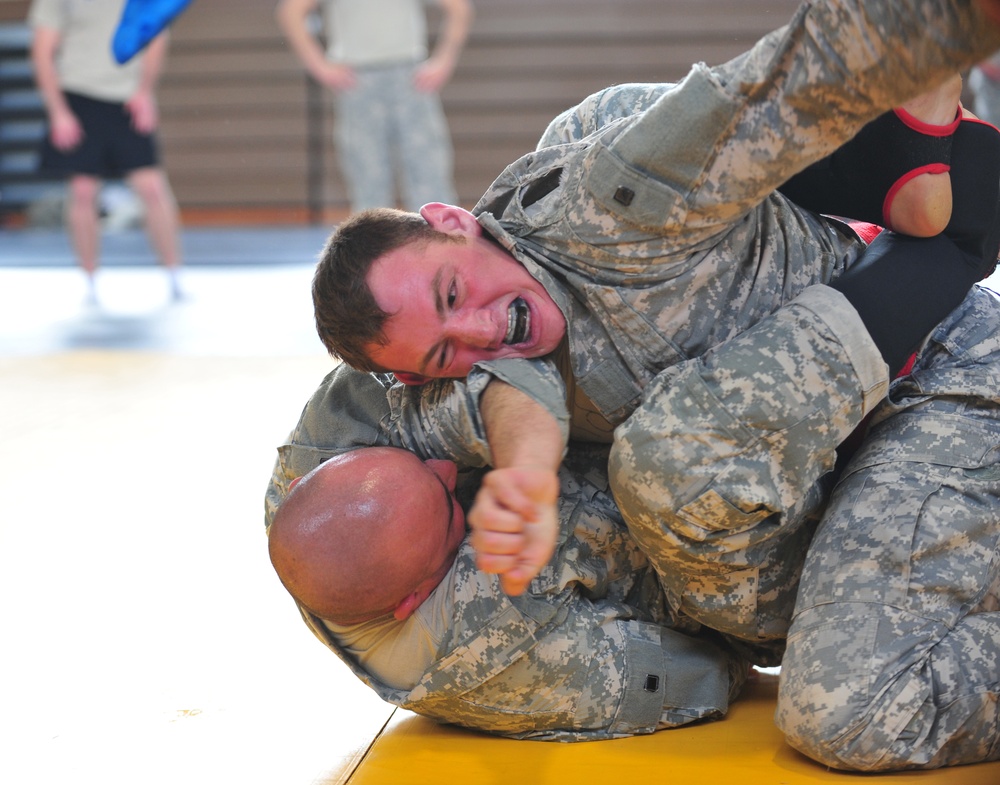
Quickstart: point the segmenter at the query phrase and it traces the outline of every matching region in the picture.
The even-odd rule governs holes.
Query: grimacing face
[[[464,378],[476,362],[509,357],[536,358],[553,352],[565,334],[566,326],[562,313],[540,283],[510,254],[482,236],[479,224],[469,212],[445,205],[428,205],[441,210],[422,213],[439,230],[460,238],[461,242],[442,241],[407,245],[386,254],[375,262],[366,279],[379,308],[391,315],[385,325],[386,346],[372,345],[369,357],[384,369],[435,378]]]

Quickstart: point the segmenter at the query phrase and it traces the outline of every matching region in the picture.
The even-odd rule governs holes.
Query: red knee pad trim
[[[901,121],[905,125],[913,130],[925,135],[939,137],[945,137],[950,136],[954,133],[962,119],[961,108],[957,111],[955,119],[949,123],[944,125],[938,125],[927,123],[918,119],[902,108],[897,108],[893,110],[895,114]]]

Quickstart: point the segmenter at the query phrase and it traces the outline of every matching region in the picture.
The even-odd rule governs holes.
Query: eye
[[[453,277],[449,286],[447,297],[447,305],[452,308],[457,298],[457,285],[456,281]]]

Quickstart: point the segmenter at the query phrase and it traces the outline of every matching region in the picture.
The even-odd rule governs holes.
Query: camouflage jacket
[[[339,647],[321,620],[300,609],[309,628],[386,701],[439,720],[509,736],[571,741],[631,735],[723,715],[745,679],[748,663],[690,620],[671,613],[655,574],[630,538],[607,489],[607,449],[594,446],[571,450],[561,474],[561,535],[556,555],[522,597],[507,597],[496,578],[478,571],[472,547],[464,543],[455,564],[453,621],[441,653],[412,691],[393,689],[373,678]],[[428,458],[439,448],[438,436],[421,433],[417,411],[432,419],[440,409],[463,410],[464,385],[442,384],[434,395],[399,386],[393,389],[394,410],[390,409],[383,380],[341,366],[331,373],[312,397],[287,442],[282,446],[267,493],[266,521],[285,494],[290,480],[338,452],[374,444],[401,444],[397,426],[406,421],[412,428],[406,439]],[[558,401],[562,389],[548,391]],[[438,457],[455,457],[455,453],[437,452]],[[434,399],[431,407],[421,405],[427,397]]]
[[[408,449],[424,459],[436,458],[454,461],[462,471],[459,492],[471,493],[468,486],[479,481],[476,470],[490,465],[490,453],[478,403],[482,391],[493,378],[509,382],[554,414],[566,438],[569,432],[563,380],[551,364],[544,360],[523,361],[507,359],[480,364],[463,382],[442,380],[418,388],[395,384],[392,376],[358,372],[341,363],[325,377],[306,405],[297,424],[281,446],[265,496],[265,525],[270,527],[271,517],[294,479],[304,475],[329,458],[361,447],[390,446]]]
[[[792,175],[833,151],[871,119],[1000,48],[1000,31],[977,14],[970,0],[828,0],[803,3],[790,24],[761,40],[751,51],[717,68],[696,65],[686,78],[645,106],[641,91],[611,89],[598,98],[597,114],[579,121],[567,137],[604,127],[578,141],[539,149],[508,166],[473,210],[484,229],[515,256],[544,285],[566,316],[575,380],[609,421],[617,425],[633,410],[647,384],[660,371],[746,330],[811,284],[830,282],[850,264],[864,246],[846,226],[797,208],[774,190]]]

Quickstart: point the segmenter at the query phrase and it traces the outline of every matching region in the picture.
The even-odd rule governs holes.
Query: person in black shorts
[[[41,158],[42,169],[68,178],[67,225],[78,262],[87,275],[91,298],[95,298],[94,279],[99,266],[100,231],[98,198],[103,180],[124,178],[144,205],[147,232],[157,255],[170,274],[171,297],[182,297],[177,274],[181,265],[178,207],[160,160],[157,141],[158,113],[154,90],[166,56],[167,33],[157,36],[139,55],[122,65],[113,60],[111,42],[122,12],[122,0],[33,0],[28,19],[33,28],[32,57],[36,81],[45,103],[49,127]]]

